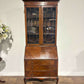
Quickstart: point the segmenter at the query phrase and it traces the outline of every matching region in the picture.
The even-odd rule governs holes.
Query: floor
[[[59,84],[84,84],[84,77],[59,77]],[[0,80],[5,80],[7,82],[3,83],[0,83],[1,84],[24,84],[23,78],[24,79],[23,77],[0,77]],[[26,83],[29,84],[56,84],[56,81],[47,81],[43,82],[33,81],[31,82]]]

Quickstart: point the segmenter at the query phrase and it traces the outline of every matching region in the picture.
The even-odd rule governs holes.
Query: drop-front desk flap
[[[25,59],[58,59],[57,54],[57,48],[55,47],[26,47],[25,50]]]

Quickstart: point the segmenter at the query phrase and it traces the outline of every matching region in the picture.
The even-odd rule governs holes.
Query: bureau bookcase
[[[25,31],[26,41],[25,54],[24,63],[25,75],[24,79],[25,83],[29,80],[37,80],[41,81],[46,80],[56,80],[56,84],[58,84],[58,58],[56,42],[57,42],[57,19],[58,5],[58,1],[60,0],[23,0],[24,2],[25,18]]]

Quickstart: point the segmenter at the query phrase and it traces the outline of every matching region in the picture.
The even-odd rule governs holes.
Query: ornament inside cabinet
[[[26,41],[25,54],[24,63],[25,71],[25,75],[24,79],[25,83],[29,80],[37,80],[41,81],[46,80],[56,80],[56,84],[58,84],[58,58],[56,42],[57,42],[57,17],[58,5],[58,1],[60,0],[22,0],[24,1],[25,13],[25,25]]]

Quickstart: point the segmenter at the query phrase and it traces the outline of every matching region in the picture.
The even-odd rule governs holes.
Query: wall
[[[59,54],[58,52],[59,56],[59,74],[62,75],[84,75],[84,66],[83,68],[84,60],[83,62],[84,56],[84,41],[83,37],[84,33],[84,9],[83,11],[84,7],[84,0],[61,0],[60,4],[59,2],[59,7],[58,22],[58,50]]]
[[[9,52],[9,53],[6,57],[6,55],[2,53],[3,56],[6,62],[6,66],[4,70],[1,72],[0,71],[0,75],[24,75],[24,58],[25,42],[25,32],[24,28],[25,30],[24,15],[24,5],[22,1],[23,0],[0,0],[0,22],[5,24],[11,27],[11,28],[13,35],[14,40],[12,48]]]
[[[57,42],[58,49],[59,63],[59,75],[74,76],[84,76],[84,66],[83,68],[84,60],[83,62],[84,54],[84,41],[83,37],[84,33],[83,34],[84,28],[83,29],[84,25],[84,0],[60,0],[58,8],[58,25]],[[24,5],[22,0],[0,0],[0,22],[4,23],[10,26],[13,33],[14,40],[12,48],[7,56],[6,55],[2,53],[3,56],[6,61],[6,67],[1,73],[0,71],[0,75],[19,75],[24,75],[24,58],[25,40],[25,32],[24,13]]]

